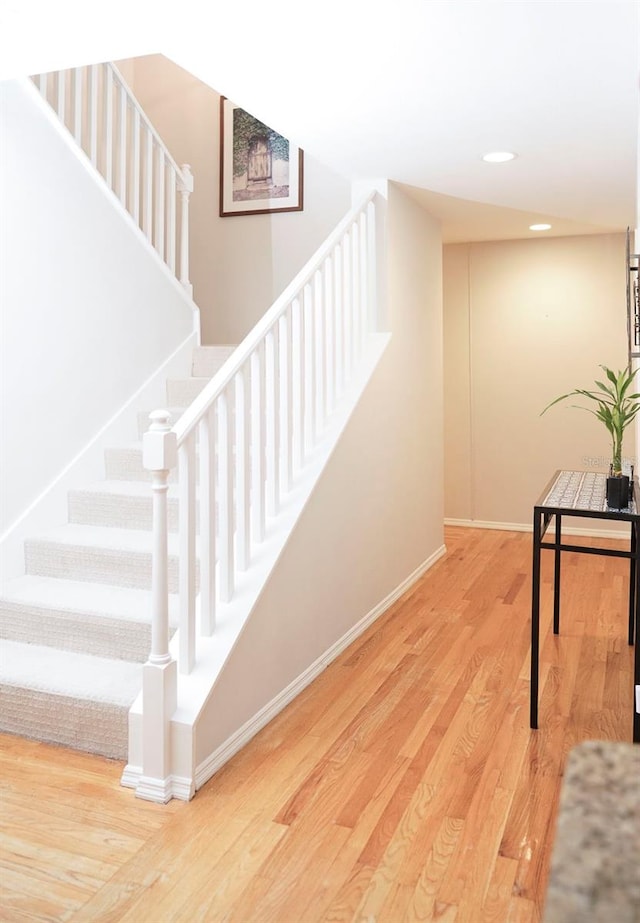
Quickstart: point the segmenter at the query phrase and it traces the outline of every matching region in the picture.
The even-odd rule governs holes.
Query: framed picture
[[[220,106],[220,217],[295,211],[303,210],[303,152],[284,137],[226,98],[221,96]]]

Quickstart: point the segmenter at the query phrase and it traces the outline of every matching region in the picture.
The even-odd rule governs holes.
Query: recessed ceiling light
[[[533,224],[529,226],[529,229],[533,231],[545,231],[551,229],[552,225],[547,223],[540,223],[538,224]]]
[[[489,163],[502,163],[510,161],[516,158],[516,153],[505,151],[495,151],[483,155],[482,160]]]

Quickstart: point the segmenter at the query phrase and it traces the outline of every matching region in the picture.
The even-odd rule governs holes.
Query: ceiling
[[[623,229],[637,224],[639,3],[631,0],[325,0],[310,11],[297,0],[246,0],[241,4],[183,0],[178,7],[162,0],[111,1],[108,18],[97,19],[94,5],[78,0],[45,3],[29,0],[0,0],[0,79],[61,66],[161,52],[292,139],[318,159],[350,178],[386,177],[398,182],[442,222],[445,240],[476,240],[532,236],[527,225],[547,219],[554,226],[550,234],[580,234]],[[484,164],[480,155],[491,150],[513,150],[518,158],[506,164]]]

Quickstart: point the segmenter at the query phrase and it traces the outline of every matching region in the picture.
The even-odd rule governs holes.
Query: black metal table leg
[[[561,552],[560,548],[561,542],[561,515],[556,513],[555,520],[555,551],[554,574],[554,605],[553,628],[554,634],[559,634],[560,616],[560,588],[561,566]]]
[[[538,692],[539,670],[539,625],[540,603],[540,570],[541,544],[541,514],[535,509],[533,524],[532,602],[531,641],[530,705],[530,727],[534,729],[538,728]]]
[[[633,522],[631,526],[630,567],[629,604],[628,642],[631,646],[634,642],[634,631],[636,600],[636,582],[637,560],[637,523]]]
[[[633,558],[635,573],[635,602],[634,623],[635,627],[634,638],[635,642],[634,659],[633,690],[633,743],[640,743],[640,646],[638,642],[638,634],[640,630],[640,568],[638,558],[640,550],[638,544],[636,534],[635,549],[635,557]],[[634,532],[640,526],[636,520],[632,526]]]

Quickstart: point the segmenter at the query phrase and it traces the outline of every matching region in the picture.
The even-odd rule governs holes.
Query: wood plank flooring
[[[611,558],[564,554],[561,636],[551,633],[551,556],[543,552],[540,729],[533,733],[528,727],[531,536],[527,534],[447,528],[448,554],[197,794],[190,804],[149,805],[118,786],[121,764],[9,736],[0,737],[1,799],[0,920],[147,923],[390,923],[437,920],[441,923],[530,923],[541,920],[563,768],[570,748],[584,739],[631,740],[632,649],[626,643],[627,562]]]

